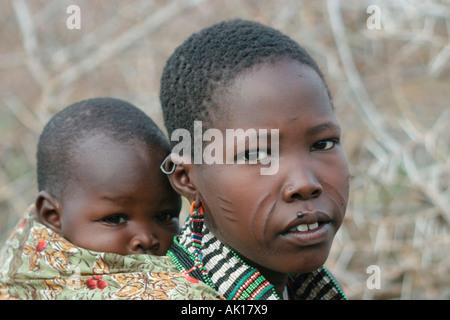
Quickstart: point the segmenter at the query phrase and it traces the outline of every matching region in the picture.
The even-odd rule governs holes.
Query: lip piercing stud
[[[304,217],[304,213],[302,212],[298,212],[297,215],[298,218],[300,218]]]

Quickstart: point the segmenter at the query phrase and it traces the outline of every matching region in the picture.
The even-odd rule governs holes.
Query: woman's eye
[[[115,215],[111,215],[101,220],[103,221],[110,224],[119,224],[126,223],[127,221],[126,217],[122,214],[113,214]]]
[[[260,161],[270,156],[270,152],[269,151],[257,150],[252,150],[244,152],[243,157],[244,160],[247,161]]]
[[[332,149],[339,141],[336,139],[329,139],[331,140],[326,140],[320,141],[312,145],[313,146],[309,149],[312,151],[322,151]]]

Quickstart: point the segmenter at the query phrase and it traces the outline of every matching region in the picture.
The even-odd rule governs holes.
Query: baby
[[[173,237],[179,232],[178,218],[181,206],[181,198],[171,187],[167,177],[160,172],[159,165],[170,151],[169,145],[164,135],[152,120],[143,112],[127,102],[111,98],[96,98],[75,103],[55,115],[46,126],[39,139],[37,155],[37,171],[39,192],[35,204],[38,219],[42,223],[75,245],[90,250],[124,255],[145,253],[155,255],[164,255],[171,245]]]
[[[30,207],[0,251],[0,300],[95,300],[99,299],[138,300],[152,300],[183,299],[186,295],[193,299],[216,299],[217,295],[213,290],[199,282],[194,283],[180,273],[165,255],[179,231],[179,214],[181,207],[181,198],[172,188],[168,179],[160,170],[161,163],[170,151],[168,141],[154,122],[143,112],[127,102],[110,98],[96,98],[75,103],[55,115],[45,127],[39,139],[37,154],[37,173],[39,193],[34,205]]]

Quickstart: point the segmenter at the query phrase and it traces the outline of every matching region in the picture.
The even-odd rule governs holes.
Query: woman
[[[323,76],[317,65],[304,49],[287,36],[269,27],[250,21],[235,20],[219,23],[190,36],[169,58],[162,75],[160,97],[166,126],[174,147],[171,154],[162,165],[163,171],[168,174],[173,187],[191,202],[191,215],[168,254],[181,272],[204,282],[228,299],[346,299],[342,291],[324,267],[334,237],[344,218],[349,193],[349,173],[346,159],[340,141],[340,128],[333,112],[331,97]]]

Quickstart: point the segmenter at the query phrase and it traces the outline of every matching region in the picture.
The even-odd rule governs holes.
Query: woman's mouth
[[[281,234],[285,238],[296,245],[301,246],[307,246],[317,244],[327,240],[332,232],[332,220],[328,215],[322,212],[314,212],[310,213],[306,213],[301,218],[293,219]]]
[[[300,224],[296,226],[291,228],[286,232],[282,233],[282,236],[287,240],[292,243],[296,246],[309,246],[318,244],[322,243],[328,239],[332,231],[331,223],[327,222],[316,222],[311,224]]]
[[[297,231],[302,232],[310,230],[313,230],[319,227],[319,223],[317,222],[316,222],[312,224],[301,224],[288,230],[290,232],[295,232]]]

